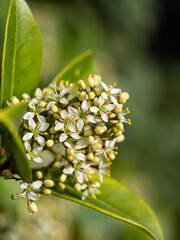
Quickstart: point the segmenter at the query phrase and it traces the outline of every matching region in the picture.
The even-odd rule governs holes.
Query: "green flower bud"
[[[78,84],[79,89],[83,90],[87,87],[86,86],[83,80],[80,80],[79,79]]]
[[[79,192],[81,191],[81,185],[78,183],[77,182],[74,186],[74,189]]]
[[[54,145],[54,141],[50,139],[46,141],[46,145],[49,147],[52,147]]]
[[[13,176],[13,175],[9,169],[4,169],[6,170],[3,170],[2,174],[4,179],[7,180],[11,179]]]
[[[59,185],[60,189],[64,190],[65,188],[65,184],[60,182],[58,182],[58,187]]]
[[[49,179],[45,179],[44,182],[44,186],[50,188],[48,187],[53,187],[54,186],[54,182],[53,181]]]
[[[49,189],[43,189],[42,193],[45,195],[51,195],[51,190]]]
[[[99,126],[95,127],[95,130],[96,134],[101,135],[104,131],[103,127]]]
[[[37,179],[42,179],[43,175],[42,171],[36,171],[35,175]]]

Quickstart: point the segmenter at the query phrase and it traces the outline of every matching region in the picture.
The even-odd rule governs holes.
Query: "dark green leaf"
[[[26,152],[22,142],[18,134],[18,130],[22,120],[24,114],[27,108],[27,102],[25,102],[14,106],[6,108],[0,111],[0,123],[2,123],[8,130],[12,136],[14,140],[14,146],[15,144],[14,153],[15,165],[17,169],[18,173],[22,178],[24,180],[28,182],[31,181],[32,176],[31,175],[31,169],[29,160],[27,160],[26,156]]]
[[[89,197],[84,201],[81,200],[81,194],[74,190],[75,189],[67,185],[65,190],[55,189],[57,190],[52,190],[52,194],[78,203],[94,209],[115,218],[131,224],[143,230],[147,233],[153,238],[157,240],[163,240],[162,232],[158,221],[154,213],[146,202],[141,198],[133,191],[121,183],[111,178],[104,177],[104,182],[100,188],[101,194],[95,199]],[[97,175],[93,180],[98,180]]]
[[[53,82],[56,80],[68,80],[68,81],[73,83],[76,82],[81,79],[86,78],[87,78],[89,74],[93,73],[93,55],[91,51],[88,51],[80,55],[74,59],[65,67],[63,69],[53,80]]]
[[[29,94],[37,87],[40,75],[42,56],[41,38],[39,30],[35,20],[28,6],[24,0],[11,0],[6,27],[4,46],[3,55],[2,68],[1,91],[1,106],[14,95],[14,96],[19,97],[25,92]]]

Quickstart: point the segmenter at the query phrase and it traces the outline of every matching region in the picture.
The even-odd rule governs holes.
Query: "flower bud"
[[[69,85],[69,91],[71,91],[74,86],[73,82],[72,84],[71,82]]]
[[[48,103],[44,101],[40,101],[39,105],[41,108],[45,108],[47,104]]]
[[[54,115],[52,115],[54,119],[59,120],[60,117],[59,114],[55,113],[52,114]]]
[[[87,96],[86,92],[82,91],[84,92],[80,92],[78,96],[79,101],[82,101],[86,99],[87,97]]]
[[[51,190],[49,189],[43,189],[42,193],[45,195],[51,195]]]
[[[73,155],[74,153],[74,149],[72,148],[68,148],[67,151],[67,155]]]
[[[96,143],[92,144],[92,149],[95,150],[100,150],[102,147],[103,146],[99,143]]]
[[[95,86],[95,83],[92,77],[89,77],[87,80],[87,85],[92,88]]]
[[[117,129],[120,130],[124,130],[124,126],[123,123],[117,123],[116,126]]]
[[[64,190],[65,188],[65,184],[60,182],[58,182],[58,187],[59,185],[60,189]]]
[[[123,142],[125,140],[125,136],[123,134],[121,135],[120,136],[116,138],[116,142],[118,143],[119,142]]]
[[[111,160],[114,160],[116,156],[115,155],[114,153],[110,152],[108,156]]]
[[[122,112],[122,108],[118,106],[116,106],[114,110],[115,113],[118,114]]]
[[[92,135],[92,131],[89,129],[90,130],[85,130],[84,132],[84,136],[87,137]]]
[[[49,179],[45,179],[44,182],[44,186],[47,187],[53,187],[54,186],[54,182],[53,181]]]
[[[94,163],[99,163],[100,162],[100,158],[95,156],[93,160]]]
[[[61,182],[65,182],[67,178],[67,175],[66,174],[62,174],[59,178],[60,183]]]
[[[69,161],[73,161],[74,159],[75,158],[71,155],[68,155],[67,158]]]
[[[59,112],[58,111],[58,107],[55,105],[54,104],[51,108],[51,110],[55,113]]]
[[[27,93],[23,93],[21,97],[22,99],[26,100],[30,100],[31,99],[29,95]]]
[[[97,182],[93,182],[93,186],[97,187],[95,188],[100,188],[101,185],[100,182],[96,181]]]
[[[92,152],[89,152],[87,156],[88,160],[93,161],[94,160],[94,156]]]
[[[7,180],[12,178],[13,176],[13,175],[9,169],[4,169],[6,170],[3,170],[2,174],[4,179]]]
[[[92,100],[95,98],[95,93],[93,92],[89,92],[88,95],[89,99]]]
[[[50,139],[46,141],[46,145],[49,147],[52,147],[54,145],[54,141]]]
[[[78,82],[78,86],[80,90],[81,88],[83,91],[86,87],[86,86],[83,80],[79,80]]]
[[[19,99],[17,97],[13,96],[12,95],[12,100],[11,101],[13,105],[16,105],[20,103]]]
[[[42,179],[43,175],[42,171],[36,171],[35,175],[37,179]]]
[[[119,102],[122,104],[126,103],[126,102],[129,98],[129,94],[126,92],[124,92],[120,94],[119,98]]]
[[[53,159],[57,162],[59,162],[60,161],[62,157],[61,154],[56,154],[55,158]]]
[[[81,191],[81,185],[78,183],[77,182],[74,186],[74,189],[79,192]]]
[[[52,167],[55,168],[60,168],[61,166],[61,165],[60,161],[56,161],[53,165]]]
[[[107,131],[107,127],[105,125],[103,126],[102,127],[105,133]]]
[[[118,120],[110,120],[110,122],[114,124],[118,123]]]
[[[117,130],[119,131],[115,132],[114,136],[116,137],[120,137],[118,136],[122,135],[122,130]]]
[[[53,128],[55,127],[51,127],[50,130],[51,135],[52,134],[56,134],[58,132]]]
[[[99,126],[95,127],[95,130],[96,134],[101,135],[104,131],[103,127]]]
[[[28,206],[29,212],[34,215],[34,214],[38,212],[38,210],[37,205],[33,202],[31,202]]]
[[[109,118],[115,118],[116,116],[116,114],[112,113],[109,115]]]
[[[91,144],[94,142],[94,137],[93,136],[89,136],[88,139],[88,143]]]

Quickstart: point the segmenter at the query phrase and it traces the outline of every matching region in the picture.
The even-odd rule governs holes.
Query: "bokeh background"
[[[112,176],[137,191],[152,207],[160,220],[166,240],[180,240],[180,180],[179,176],[180,168],[180,115],[179,111],[180,89],[180,37],[179,33],[180,7],[177,0],[114,0],[110,1],[96,0],[40,0],[28,0],[29,4],[41,30],[43,46],[43,61],[41,81],[41,86],[45,86],[71,59],[86,50],[92,49],[95,54],[97,73],[101,75],[105,82],[117,82],[122,89],[130,93],[130,99],[127,104],[131,111],[132,126],[126,126],[126,140],[119,145],[119,154],[112,167]],[[120,222],[97,212],[64,200],[55,198],[43,198],[39,203],[39,213],[35,218],[27,215],[24,201],[12,201],[9,196],[19,189],[16,183],[6,182],[0,179],[0,239],[5,240],[42,240],[50,239],[57,240],[120,240],[145,240],[151,239],[136,228]],[[7,15],[9,0],[0,0],[0,39],[1,57],[2,52],[5,23]]]

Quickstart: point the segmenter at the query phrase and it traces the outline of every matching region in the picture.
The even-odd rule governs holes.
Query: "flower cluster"
[[[45,150],[48,150],[54,154],[54,162],[51,166],[59,169],[59,179],[56,185],[61,189],[65,189],[67,180],[71,178],[71,183],[76,191],[82,191],[82,198],[84,201],[89,194],[94,198],[100,193],[100,182],[103,182],[103,175],[111,176],[109,168],[118,153],[115,144],[124,140],[124,123],[131,124],[131,120],[126,118],[126,115],[130,113],[127,107],[124,111],[123,107],[129,97],[129,94],[116,87],[116,83],[107,86],[102,80],[100,76],[91,74],[87,80],[87,84],[81,79],[78,83],[78,93],[73,93],[74,86],[67,81],[56,81],[43,90],[37,88],[33,98],[26,94],[21,95],[23,99],[28,102],[28,111],[24,114],[22,127],[24,128],[22,139],[27,151],[27,158],[37,163],[41,163],[46,160]],[[34,188],[39,189],[43,182],[36,180],[33,184],[21,183],[20,187],[24,189],[23,193],[15,196],[14,198],[23,197],[27,194],[29,205],[34,204],[33,201],[38,199],[38,195],[32,191]],[[43,172],[40,170],[35,173],[36,178],[43,179]],[[100,181],[93,182],[93,174],[98,172]],[[8,104],[11,105],[18,103],[18,99],[14,96]],[[50,189],[44,187],[43,193],[47,195],[51,193]],[[61,144],[60,151],[55,150],[54,145]]]

